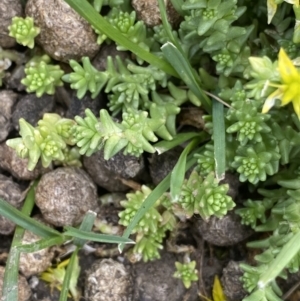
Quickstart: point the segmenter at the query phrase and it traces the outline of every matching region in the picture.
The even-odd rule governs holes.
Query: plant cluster
[[[24,70],[26,77],[20,82],[27,87],[26,90],[28,93],[35,92],[37,97],[41,97],[44,93],[52,95],[55,93],[55,87],[63,85],[61,78],[64,73],[58,65],[54,65],[50,63],[52,61],[48,55],[44,55],[42,56],[37,56],[31,59],[26,65]]]
[[[143,217],[137,224],[132,233],[136,233],[136,243],[132,251],[132,257],[139,261],[142,258],[145,262],[159,258],[160,258],[159,250],[163,248],[163,241],[167,231],[171,231],[175,228],[176,222],[175,216],[168,209],[172,206],[167,196],[156,201],[154,205]],[[142,186],[141,190],[134,193],[126,194],[127,200],[121,201],[121,205],[125,209],[118,214],[120,218],[119,222],[121,225],[128,226],[136,213],[143,203],[147,196],[151,193],[151,189],[146,186]]]
[[[245,207],[235,211],[241,216],[243,224],[250,225],[255,231],[273,233],[265,239],[248,243],[248,247],[253,248],[259,248],[264,251],[260,254],[255,256],[257,263],[255,267],[244,264],[240,265],[245,272],[242,278],[244,284],[244,288],[249,292],[254,291],[246,300],[265,300],[278,300],[282,293],[275,280],[272,275],[266,282],[264,274],[269,273],[272,268],[272,272],[285,280],[287,277],[287,272],[294,273],[298,272],[300,266],[299,257],[299,251],[297,246],[297,242],[292,243],[292,239],[299,233],[299,206],[300,194],[299,177],[295,173],[295,178],[288,180],[279,180],[278,184],[282,187],[274,190],[261,189],[259,191],[263,198],[262,200],[247,200],[244,204]],[[278,266],[274,266],[276,257],[287,244],[293,254],[290,259],[286,258],[281,259],[281,263],[286,269],[281,271]],[[255,289],[258,284],[265,289]],[[271,213],[267,214],[269,210]]]
[[[101,109],[99,119],[88,109],[85,117],[76,116],[73,121],[48,113],[35,127],[20,119],[20,138],[11,139],[7,143],[23,158],[29,158],[29,169],[33,169],[40,157],[44,166],[48,166],[52,161],[78,162],[78,154],[89,156],[103,148],[105,160],[122,150],[127,154],[139,156],[146,152],[154,153],[158,148],[152,144],[160,140],[160,148],[167,150],[190,139],[189,133],[182,138],[176,129],[176,117],[184,104],[189,103],[206,111],[204,131],[211,136],[203,147],[198,148],[193,159],[187,157],[194,147],[199,147],[203,140],[196,140],[187,146],[174,169],[178,174],[170,179],[170,194],[166,193],[166,186],[158,186],[152,191],[144,185],[141,192],[127,194],[127,200],[122,202],[125,209],[120,214],[120,223],[127,227],[124,238],[135,232],[137,243],[133,249],[133,255],[146,261],[157,258],[167,232],[175,229],[176,217],[183,213],[186,218],[198,213],[204,220],[214,215],[220,218],[235,206],[233,200],[226,194],[229,186],[217,184],[227,171],[238,174],[240,182],[249,183],[244,208],[236,209],[243,223],[252,227],[257,231],[272,231],[272,235],[263,241],[250,243],[249,246],[263,248],[264,252],[256,257],[258,267],[242,266],[245,272],[243,280],[250,295],[245,300],[279,301],[281,292],[275,280],[277,276],[285,278],[288,272],[298,272],[299,250],[295,242],[299,235],[298,214],[299,185],[300,121],[299,65],[300,49],[300,6],[298,0],[259,0],[254,3],[248,0],[198,0],[172,1],[182,18],[178,28],[173,28],[168,24],[164,0],[158,0],[161,13],[162,24],[151,29],[146,27],[143,21],[137,21],[135,12],[123,1],[110,1],[94,0],[93,5],[100,12],[102,5],[111,4],[106,16],[91,17],[93,10],[88,4],[84,4],[85,16],[99,36],[98,42],[116,43],[118,51],[128,50],[132,52],[131,61],[108,57],[106,70],[98,71],[86,56],[82,58],[81,63],[71,60],[70,65],[74,71],[66,75],[45,56],[33,58],[25,67],[26,78],[22,82],[29,92],[53,94],[56,86],[62,85],[62,80],[76,90],[79,99],[90,93],[94,99],[103,90],[108,96],[108,110]],[[178,265],[177,277],[182,278],[187,287],[195,276],[191,266]],[[18,21],[15,30],[26,41],[34,37],[30,29]],[[197,166],[188,179],[184,180],[185,167],[197,161]],[[76,11],[83,11],[76,1],[66,0]],[[252,191],[259,191],[264,198],[251,200]],[[118,122],[112,116],[122,116]]]
[[[227,196],[228,185],[219,185],[212,173],[204,182],[195,170],[184,182],[181,189],[181,195],[177,204],[171,202],[171,198],[169,193],[163,194],[139,221],[131,233],[136,233],[136,244],[131,252],[136,261],[142,258],[144,261],[153,260],[160,257],[159,250],[163,248],[163,240],[169,231],[175,231],[179,218],[183,216],[189,218],[195,214],[200,214],[202,218],[207,219],[213,215],[221,217],[227,214],[235,205],[231,197]],[[137,212],[151,192],[151,189],[143,185],[141,191],[127,194],[127,200],[121,201],[121,205],[125,209],[119,213],[120,221],[120,225],[128,226]],[[182,269],[195,269],[194,265],[189,264],[188,266],[183,266]],[[184,284],[188,285],[189,277]],[[176,275],[180,278],[181,272]],[[193,277],[189,280],[195,281]]]
[[[8,27],[9,31],[9,35],[14,38],[15,38],[18,43],[24,46],[26,46],[32,49],[34,46],[34,38],[40,33],[40,29],[38,27],[34,26],[34,22],[33,18],[29,17],[24,18],[15,16],[17,17],[12,17],[12,24]]]

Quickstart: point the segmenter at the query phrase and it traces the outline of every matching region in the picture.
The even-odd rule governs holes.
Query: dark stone
[[[137,181],[143,178],[144,170],[145,172],[144,160],[142,156],[138,158],[134,156],[124,156],[121,151],[108,160],[104,159],[103,151],[99,151],[88,157],[83,157],[83,164],[86,170],[92,177],[95,183],[109,191],[114,192],[123,192],[128,190],[128,186],[122,183],[122,179],[132,179]]]
[[[247,293],[243,287],[242,281],[240,279],[243,274],[243,271],[239,268],[239,263],[234,261],[230,261],[227,266],[223,269],[223,274],[221,280],[221,281],[223,288],[224,293],[226,296],[228,301],[239,301],[243,299],[247,294]]]
[[[160,155],[156,153],[153,154],[149,159],[149,165],[150,175],[152,180],[155,185],[157,185],[170,173],[177,162],[181,153],[184,150],[179,146],[178,146]]]
[[[199,217],[195,217],[193,225],[195,233],[201,235],[203,239],[209,242],[210,244],[218,246],[230,246],[238,243],[248,238],[254,231],[250,227],[242,225],[240,217],[231,210],[227,215],[220,219],[214,216],[210,217],[208,221],[205,221]]]
[[[28,94],[19,100],[17,104],[13,113],[12,118],[13,125],[16,130],[19,130],[19,118],[23,118],[29,123],[34,126],[36,126],[38,121],[43,118],[43,116],[45,113],[53,111],[54,105],[54,96],[44,95],[39,98],[34,94]]]

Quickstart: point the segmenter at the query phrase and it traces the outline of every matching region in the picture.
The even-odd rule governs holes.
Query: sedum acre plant
[[[196,261],[190,261],[192,262],[181,264],[180,262],[176,262],[175,265],[177,270],[174,275],[175,278],[180,278],[183,282],[185,287],[188,288],[190,287],[192,282],[198,280],[198,276],[196,268],[195,270],[196,265]]]
[[[9,31],[9,36],[10,36],[16,39],[17,43],[22,44],[20,45],[26,46],[32,49],[34,46],[34,38],[40,33],[40,29],[38,27],[34,26],[34,22],[33,18],[29,17],[24,18],[20,17],[13,17],[12,20],[12,24],[8,27]]]
[[[27,63],[25,67],[25,71],[26,77],[20,82],[27,87],[26,90],[28,93],[35,92],[38,98],[45,93],[51,95],[55,93],[55,87],[63,85],[61,78],[64,73],[58,65],[54,65],[50,64],[51,60],[48,55],[44,55],[40,57],[35,57]]]
[[[229,187],[219,183],[226,173],[236,174],[245,189],[238,194],[245,206],[236,209],[236,214],[240,215],[243,224],[251,226],[255,231],[272,233],[269,237],[261,241],[249,243],[249,247],[262,248],[262,253],[254,257],[258,265],[253,267],[246,263],[241,266],[244,271],[243,284],[249,294],[243,301],[280,301],[282,293],[276,281],[276,277],[287,278],[288,272],[293,273],[299,270],[299,207],[300,99],[299,80],[300,36],[299,32],[300,10],[299,1],[260,0],[253,2],[246,0],[201,0],[171,1],[181,18],[176,27],[169,24],[164,0],[158,0],[162,24],[149,29],[142,20],[136,21],[136,13],[130,6],[128,1],[90,1],[94,8],[85,1],[65,0],[91,24],[98,35],[98,43],[115,43],[118,50],[132,52],[130,60],[108,57],[106,70],[98,71],[89,58],[83,57],[80,62],[73,60],[69,61],[72,72],[66,74],[46,56],[36,57],[27,63],[25,70],[26,76],[22,81],[28,92],[35,92],[39,97],[45,93],[53,94],[56,87],[65,83],[75,90],[79,99],[90,93],[95,100],[101,91],[106,93],[108,98],[107,109],[101,109],[97,117],[88,108],[83,116],[77,116],[72,120],[63,118],[55,114],[47,114],[34,126],[20,119],[20,138],[9,139],[7,144],[14,149],[20,157],[29,159],[28,168],[32,171],[40,159],[45,168],[51,164],[80,164],[80,155],[89,156],[103,148],[105,159],[110,159],[120,151],[130,155],[141,156],[145,153],[163,152],[190,140],[179,159],[171,175],[153,189],[143,185],[141,191],[129,192],[121,205],[125,208],[120,214],[120,224],[126,227],[123,237],[128,238],[131,233],[135,234],[136,244],[131,251],[132,259],[148,261],[158,258],[169,233],[175,231],[178,218],[190,218],[195,214],[206,220],[213,216],[221,218],[236,206],[234,200],[227,194]],[[180,133],[177,116],[188,107],[197,107],[202,124],[188,133]],[[196,280],[195,265],[192,260],[189,264],[177,263],[176,277],[181,278],[187,288]],[[106,16],[99,15],[102,5],[109,5]],[[195,168],[186,180],[185,171],[192,166]],[[19,25],[21,32],[31,31],[24,25]],[[118,122],[113,116],[121,117]]]

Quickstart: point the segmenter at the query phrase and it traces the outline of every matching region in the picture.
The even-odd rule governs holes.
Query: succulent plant
[[[174,277],[177,278],[181,279],[184,285],[187,289],[190,288],[190,287],[192,283],[193,282],[198,280],[198,273],[196,269],[195,270],[196,265],[196,261],[190,261],[192,262],[182,264],[179,262],[175,262],[176,270],[178,270],[174,273]]]
[[[203,219],[207,219],[213,215],[219,217],[223,216],[230,210],[235,206],[235,204],[230,196],[226,195],[229,188],[227,184],[219,185],[213,174],[209,174],[204,180],[196,171],[193,171],[188,180],[185,181],[182,187],[181,196],[179,202],[185,211],[187,217],[190,217],[194,214],[199,214]]]
[[[44,93],[52,95],[55,93],[55,87],[63,85],[61,78],[64,73],[58,65],[54,65],[50,64],[51,59],[48,55],[44,55],[40,57],[35,57],[26,64],[25,70],[26,78],[22,79],[21,83],[26,86],[26,90],[28,93],[35,92],[38,97],[41,97]]]
[[[33,18],[29,17],[24,18],[15,16],[17,17],[12,17],[12,24],[8,27],[9,31],[9,36],[14,37],[18,43],[24,46],[26,46],[32,49],[34,46],[34,38],[40,33],[40,29],[38,27],[34,26],[34,22]]]

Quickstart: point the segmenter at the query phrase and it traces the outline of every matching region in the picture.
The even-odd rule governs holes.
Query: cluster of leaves
[[[18,156],[22,158],[28,158],[28,169],[33,170],[40,159],[44,167],[48,167],[53,161],[58,161],[63,164],[75,166],[80,166],[80,160],[79,162],[80,155],[77,148],[71,148],[70,146],[74,145],[71,128],[76,124],[73,120],[64,118],[57,114],[53,113],[44,114],[43,119],[39,121],[37,127],[34,127],[22,118],[19,120],[20,130],[20,138],[15,138],[7,141],[7,145],[15,149]]]
[[[100,119],[97,119],[90,109],[86,109],[86,117],[75,116],[75,120],[60,117],[60,116],[54,113],[45,114],[42,120],[39,121],[37,127],[34,127],[23,119],[19,120],[21,137],[8,140],[6,144],[15,149],[18,155],[22,158],[28,158],[28,169],[32,171],[41,157],[43,167],[48,167],[52,161],[59,161],[65,164],[77,165],[79,156],[84,155],[89,156],[104,147],[104,157],[107,160],[124,148],[124,154],[139,156],[144,151],[154,153],[156,149],[149,143],[159,140],[155,134],[166,139],[173,139],[165,124],[165,120],[160,113],[149,119],[147,111],[129,110],[122,115],[123,121],[119,123],[113,120],[106,110],[102,109],[100,112]],[[78,148],[69,148],[75,144]]]
[[[159,250],[163,248],[162,243],[167,231],[173,231],[177,224],[177,217],[191,218],[194,214],[200,214],[202,218],[206,220],[211,216],[215,215],[221,218],[227,214],[235,205],[231,197],[226,194],[229,188],[227,184],[219,185],[213,174],[203,180],[196,171],[193,171],[189,178],[184,181],[181,190],[181,194],[177,202],[170,202],[171,197],[169,193],[165,193],[161,198],[156,201],[154,205],[140,220],[131,233],[136,233],[136,244],[133,249],[133,255],[136,261],[142,258],[145,261],[152,260],[160,257]],[[134,193],[126,194],[127,200],[120,202],[125,209],[119,213],[121,225],[128,226],[147,197],[151,193],[151,189],[142,185],[142,190]],[[187,265],[178,265],[179,272],[175,275],[180,276],[185,269],[186,273],[185,285],[190,284],[190,281],[195,281],[195,273],[190,271],[195,269],[195,265],[191,263]]]
[[[299,149],[300,138],[297,117],[300,118],[298,85],[300,73],[286,54],[282,47],[279,53],[278,61],[273,62],[267,57],[249,57],[250,66],[247,72],[251,78],[246,83],[244,79],[236,81],[233,87],[228,86],[222,89],[218,96],[230,103],[230,107],[226,113],[226,134],[227,144],[226,153],[228,169],[237,171],[240,175],[240,182],[248,181],[253,184],[265,181],[267,177],[276,174],[279,170],[280,165],[287,165],[294,157],[293,153]],[[205,151],[198,155],[199,170],[204,176],[213,169],[213,144],[206,146]],[[292,102],[296,116],[288,120],[289,108],[281,109],[280,113],[270,112],[271,107],[275,106],[276,100],[280,100],[282,107]],[[209,121],[206,128],[210,128]]]
[[[259,189],[259,193],[263,196],[263,200],[252,200],[248,199],[244,204],[245,207],[235,211],[242,217],[242,223],[251,226],[256,232],[271,232],[273,234],[262,240],[248,243],[248,247],[255,248],[261,248],[264,252],[254,257],[258,265],[254,267],[243,263],[241,267],[245,272],[242,278],[245,288],[251,295],[244,300],[256,300],[281,300],[279,297],[282,293],[274,278],[270,277],[266,282],[265,275],[271,271],[283,279],[287,279],[287,272],[294,273],[298,272],[300,266],[298,241],[292,245],[289,245],[289,252],[295,253],[289,258],[286,253],[284,261],[280,265],[286,268],[282,270],[278,266],[274,268],[274,261],[283,248],[300,232],[300,220],[299,216],[300,204],[300,180],[296,173],[294,173],[294,179],[290,180],[279,180],[278,184],[282,187],[274,190]],[[265,289],[257,289],[257,285]]]
[[[135,43],[144,50],[149,51],[153,41],[153,38],[147,34],[147,29],[143,21],[136,21],[136,13],[134,10],[130,12],[125,12],[119,8],[113,7],[105,17],[106,20],[123,35],[129,40]],[[101,44],[105,41],[109,43],[111,42],[104,33],[103,34],[96,29],[94,30],[98,35],[97,43]],[[127,51],[126,47],[121,45],[117,45],[117,51]],[[137,60],[141,65],[144,61],[140,58],[137,58]]]
[[[15,38],[18,43],[22,45],[32,49],[34,46],[34,38],[40,33],[40,29],[38,27],[34,26],[34,22],[33,18],[29,17],[24,18],[15,16],[17,17],[12,17],[12,24],[8,27],[9,31],[9,36]]]
[[[290,6],[283,3],[272,20],[275,29],[266,31],[260,34],[259,44],[253,46],[252,51],[264,55],[263,57],[250,57],[248,63],[242,74],[235,73],[235,80],[223,77],[224,72],[217,80],[220,89],[219,96],[229,104],[226,113],[226,153],[227,169],[240,174],[240,182],[249,182],[258,187],[264,186],[263,181],[274,186],[279,184],[283,188],[270,190],[257,189],[264,196],[264,200],[254,200],[248,199],[244,204],[245,208],[241,208],[236,211],[241,217],[243,223],[250,226],[258,232],[266,232],[273,231],[273,235],[262,241],[249,243],[248,247],[263,248],[263,253],[254,257],[258,264],[255,268],[245,264],[241,266],[244,271],[243,281],[245,289],[251,294],[243,300],[248,301],[260,300],[269,301],[279,301],[282,293],[275,280],[277,276],[287,279],[287,272],[294,273],[299,270],[299,248],[295,240],[299,231],[299,205],[299,187],[294,183],[299,183],[297,169],[299,165],[298,155],[300,150],[299,120],[300,116],[299,80],[298,57],[300,53],[297,38],[297,28],[291,30]],[[214,143],[210,142],[200,154],[196,155],[198,162],[198,170],[202,176],[206,176],[214,170],[215,162]],[[211,133],[212,129],[212,116],[205,117],[207,131]],[[287,105],[292,103],[295,113],[291,113],[291,107]],[[294,11],[297,15],[298,6],[294,3]],[[269,49],[271,40],[273,49]],[[267,1],[274,4],[278,1]],[[251,43],[250,37],[247,44]]]
[[[136,244],[132,251],[132,255],[135,261],[142,259],[146,262],[155,259],[160,258],[159,250],[163,249],[163,241],[167,231],[171,231],[175,228],[176,222],[176,218],[173,213],[169,210],[171,207],[171,203],[167,196],[163,196],[162,198],[158,199],[154,205],[139,222],[134,229],[132,233],[136,233]],[[147,196],[151,193],[151,189],[146,186],[142,186],[141,190],[134,193],[128,193],[126,196],[128,200],[121,201],[121,204],[125,209],[118,214],[120,218],[119,222],[121,225],[128,226],[137,211],[142,205]]]
[[[88,91],[92,93],[92,98],[96,98],[105,85],[106,87],[104,93],[113,93],[110,98],[109,106],[114,115],[121,111],[123,107],[127,108],[127,107],[136,109],[141,108],[143,109],[149,101],[148,94],[152,91],[156,90],[158,81],[165,88],[167,84],[167,77],[165,73],[152,66],[144,67],[137,66],[132,62],[128,60],[126,67],[125,65],[118,55],[115,60],[117,68],[115,66],[112,57],[108,57],[106,70],[101,72],[92,66],[88,57],[82,57],[82,66],[77,62],[73,60],[70,60],[70,65],[74,72],[63,76],[63,80],[71,84],[71,88],[77,90],[77,97],[81,99],[86,93]]]
[[[29,93],[36,92],[37,97],[41,97],[44,93],[52,95],[55,93],[55,87],[63,85],[61,78],[64,73],[59,66],[60,65],[55,65],[51,64],[51,59],[47,54],[42,56],[36,56],[31,59],[26,65],[24,70],[26,77],[20,81],[21,83],[26,86],[26,91]]]

